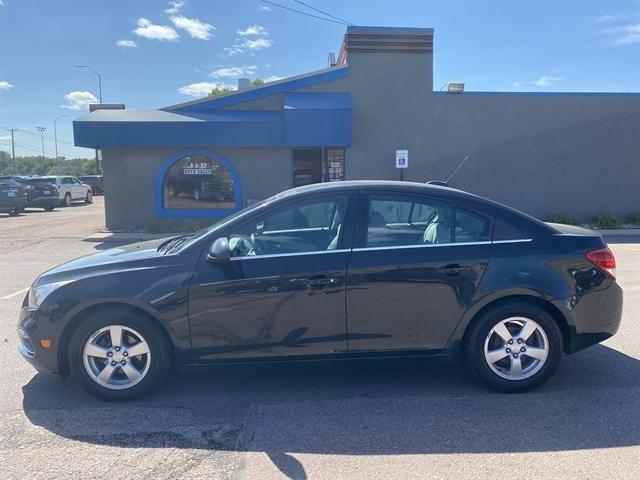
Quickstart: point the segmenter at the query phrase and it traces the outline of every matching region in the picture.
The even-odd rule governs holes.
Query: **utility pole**
[[[17,174],[16,166],[15,153],[14,133],[18,130],[14,128],[10,128],[12,129],[7,129],[11,134],[12,155],[12,173]]]
[[[48,174],[47,173],[47,170],[45,154],[44,147],[44,133],[46,129],[46,127],[40,127],[42,126],[36,127],[38,131],[42,132],[41,133],[42,151],[42,155],[44,170],[44,175]]]
[[[94,69],[88,65],[76,65],[75,68],[85,68],[89,70],[95,74],[98,78],[99,86],[99,103],[101,104],[103,103],[102,98],[101,75],[101,74]],[[100,175],[99,164],[99,154],[98,149],[95,149],[95,157],[96,175]]]

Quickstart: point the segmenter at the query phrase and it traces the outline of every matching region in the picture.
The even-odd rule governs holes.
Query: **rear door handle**
[[[470,273],[472,271],[470,267],[466,266],[462,266],[459,264],[449,264],[439,270],[439,273],[444,274],[451,277],[455,277]]]
[[[308,278],[307,285],[311,288],[323,288],[331,285],[336,282],[336,278],[325,275],[314,275]]]

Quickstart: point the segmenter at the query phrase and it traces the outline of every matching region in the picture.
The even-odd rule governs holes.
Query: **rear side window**
[[[490,230],[491,222],[487,217],[467,210],[456,208],[455,215],[455,243],[483,242],[490,240]]]
[[[523,229],[501,218],[497,218],[495,224],[493,236],[493,241],[515,240],[519,240],[531,238],[531,234]]]
[[[451,228],[452,208],[447,204],[428,198],[411,195],[389,194],[371,194],[369,200],[366,246],[373,247],[408,246],[430,244],[442,244],[451,243]]]

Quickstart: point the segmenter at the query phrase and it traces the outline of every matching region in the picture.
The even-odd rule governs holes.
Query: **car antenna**
[[[428,181],[427,184],[441,186],[448,186],[449,182],[462,167],[467,161],[470,157],[470,154],[467,154],[460,164],[456,167],[449,177],[444,181]]]

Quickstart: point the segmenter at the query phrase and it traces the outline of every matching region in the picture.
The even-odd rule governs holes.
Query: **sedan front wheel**
[[[154,321],[144,315],[124,309],[116,309],[97,312],[84,319],[74,332],[69,345],[68,358],[69,366],[73,375],[89,393],[107,400],[129,400],[143,395],[163,380],[169,369],[171,348],[167,337]]]

